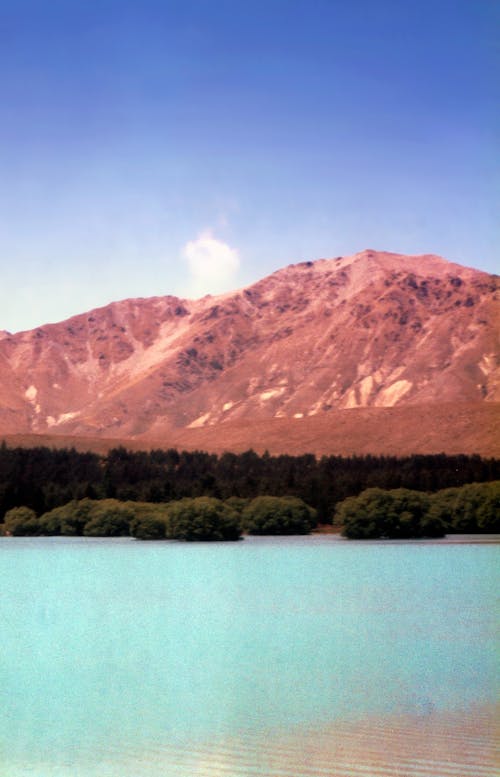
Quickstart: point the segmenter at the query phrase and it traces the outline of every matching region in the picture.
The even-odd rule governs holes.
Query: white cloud
[[[187,262],[191,278],[191,287],[192,293],[203,295],[209,293],[219,293],[232,289],[235,277],[240,265],[239,252],[224,242],[215,238],[210,231],[206,231],[194,240],[187,242],[183,249],[183,256]]]

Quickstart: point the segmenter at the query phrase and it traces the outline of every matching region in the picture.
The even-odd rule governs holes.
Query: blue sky
[[[62,319],[119,298],[171,294],[188,296],[216,293],[248,284],[290,262],[354,253],[367,247],[404,253],[436,253],[464,264],[498,273],[498,231],[494,223],[498,201],[498,121],[495,117],[499,13],[493,0],[140,0],[0,0],[0,328],[15,331]]]

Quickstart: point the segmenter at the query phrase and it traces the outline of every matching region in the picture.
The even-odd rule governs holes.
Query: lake
[[[469,777],[497,776],[493,732],[498,670],[496,639],[500,545],[452,541],[358,542],[319,536],[284,538],[249,538],[237,543],[140,542],[127,539],[1,538],[0,749],[1,777],[318,777],[353,775],[367,777]]]

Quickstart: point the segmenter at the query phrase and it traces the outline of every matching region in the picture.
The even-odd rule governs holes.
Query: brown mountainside
[[[296,433],[305,441],[316,439],[315,450],[327,452],[329,436],[333,454],[340,444],[331,429],[341,426],[349,437],[349,424],[370,426],[374,452],[377,435],[371,427],[380,418],[381,431],[398,412],[403,428],[394,439],[392,452],[425,449],[422,424],[432,430],[432,418],[445,406],[442,449],[437,438],[432,444],[443,450],[454,440],[453,425],[460,414],[477,419],[473,439],[463,439],[464,449],[491,454],[492,414],[500,397],[498,277],[450,263],[435,256],[409,257],[366,250],[358,255],[289,266],[245,289],[228,294],[191,301],[172,297],[126,300],[31,331],[0,335],[0,434],[41,434],[172,441],[180,444],[213,439],[212,449],[266,446],[266,436],[278,435],[283,451]],[[410,421],[420,417],[419,435]],[[394,408],[392,415],[377,410]]]

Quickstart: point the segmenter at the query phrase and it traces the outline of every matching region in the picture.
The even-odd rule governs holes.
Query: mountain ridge
[[[62,434],[126,438],[156,438],[175,431],[284,418],[307,419],[341,410],[439,403],[479,403],[500,401],[500,370],[498,364],[498,277],[430,255],[410,256],[366,250],[355,255],[289,265],[247,287],[220,295],[191,300],[170,295],[122,300],[32,330],[0,336],[0,433]]]
[[[206,301],[221,300],[238,294],[251,287],[296,268],[313,267],[319,268],[329,263],[335,262],[344,267],[366,257],[374,259],[378,263],[392,259],[405,262],[412,262],[423,260],[429,263],[428,268],[434,263],[434,269],[438,274],[449,272],[454,268],[462,272],[466,271],[474,275],[478,274],[495,278],[500,276],[470,266],[462,265],[435,254],[420,254],[408,255],[395,252],[382,252],[375,249],[366,248],[350,256],[325,257],[291,263],[275,270],[268,275],[251,283],[248,287],[242,287],[215,295],[209,293],[194,299],[171,294],[130,297],[113,300],[85,311],[81,311],[58,321],[52,321],[27,329],[14,331],[0,329],[0,339],[21,335],[41,329],[59,326],[80,317],[94,314],[109,308],[131,303],[139,303],[169,299],[182,303],[201,303]],[[408,272],[414,272],[414,267],[408,267]]]

